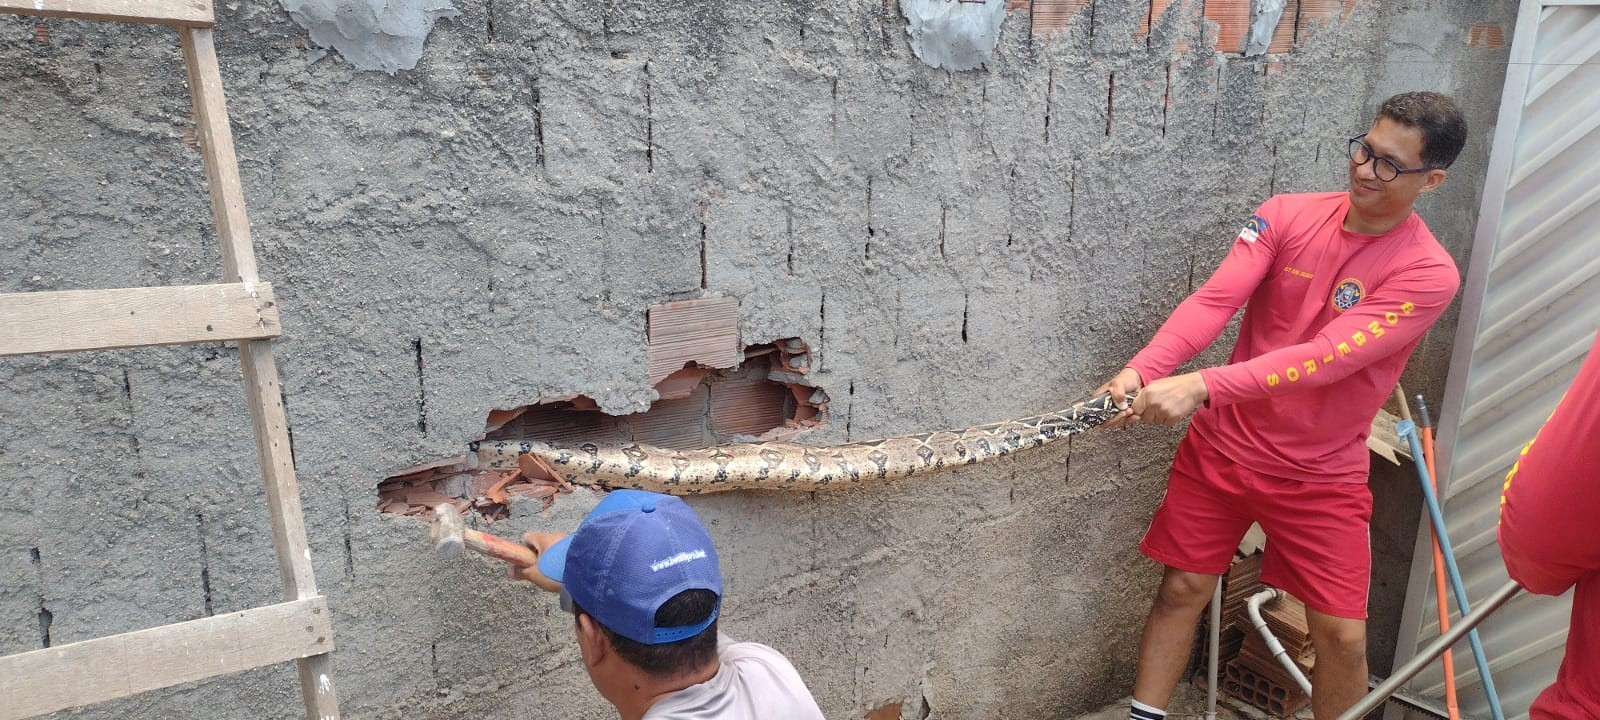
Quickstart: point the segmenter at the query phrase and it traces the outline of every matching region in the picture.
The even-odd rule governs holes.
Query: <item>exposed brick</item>
[[[760,376],[720,378],[710,387],[711,428],[714,433],[725,436],[735,434],[757,436],[783,424],[785,420],[784,407],[790,393],[784,386],[767,380],[764,373]]]
[[[893,702],[884,704],[875,708],[868,710],[864,716],[864,720],[900,720],[901,716],[902,706],[900,702]]]
[[[1032,35],[1041,35],[1065,29],[1072,17],[1086,5],[1088,0],[1033,0],[1031,7],[1032,17]]]
[[[1286,53],[1291,51],[1296,43],[1297,19],[1301,0],[1287,0],[1282,14],[1275,28],[1272,40],[1268,49],[1268,53]]]
[[[689,396],[681,399],[656,401],[648,411],[626,416],[621,420],[632,429],[633,440],[671,449],[701,448],[707,446],[707,408],[708,388],[704,385],[697,385]]]
[[[738,343],[738,299],[730,297],[722,297],[670,302],[650,307],[647,312],[648,371],[650,384],[654,385],[691,362],[710,368],[732,368],[740,362]]]
[[[704,368],[686,368],[673,373],[655,385],[660,400],[682,399],[689,396],[711,370]]]
[[[1489,48],[1501,48],[1506,46],[1502,27],[1497,24],[1490,24],[1480,23],[1471,25],[1468,29],[1467,44]]]
[[[507,410],[499,409],[492,409],[489,414],[486,422],[485,433],[492,432],[502,427],[507,423],[515,419],[529,408],[525,406]]]
[[[584,412],[567,407],[547,405],[538,405],[531,407],[514,419],[506,422],[501,428],[486,434],[486,440],[517,439],[531,438],[552,441],[574,441],[591,440],[598,441],[627,439],[618,428],[614,417],[598,412]]]
[[[1326,24],[1347,11],[1351,5],[1347,0],[1299,0],[1299,17],[1297,31],[1302,38],[1313,24]]]
[[[1215,48],[1218,52],[1231,53],[1240,53],[1243,48],[1243,41],[1249,30],[1251,0],[1204,0],[1204,17],[1218,26],[1218,32]]]
[[[1146,18],[1141,23],[1136,39],[1143,38],[1149,34],[1152,24],[1159,23],[1163,14],[1175,6],[1182,4],[1182,0],[1150,0],[1149,11]],[[1178,53],[1187,52],[1191,47],[1188,39],[1181,39],[1174,47],[1174,51]]]

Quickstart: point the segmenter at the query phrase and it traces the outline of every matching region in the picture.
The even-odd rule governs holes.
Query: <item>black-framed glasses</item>
[[[1348,139],[1347,148],[1347,155],[1358,167],[1372,161],[1374,165],[1374,174],[1380,181],[1389,182],[1404,174],[1425,172],[1436,168],[1431,165],[1426,165],[1416,168],[1402,168],[1389,158],[1377,155],[1370,148],[1363,140],[1367,133],[1363,133]]]

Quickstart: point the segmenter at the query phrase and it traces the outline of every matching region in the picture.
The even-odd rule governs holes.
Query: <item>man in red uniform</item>
[[[1549,420],[1524,450],[1506,480],[1502,497],[1499,530],[1500,548],[1510,575],[1523,587],[1535,593],[1557,595],[1576,585],[1565,656],[1555,683],[1538,697],[1530,709],[1531,720],[1600,720],[1600,522],[1600,414],[1600,340],[1598,336],[1579,374]]]
[[[1167,566],[1141,637],[1132,718],[1159,720],[1187,663],[1197,620],[1251,522],[1260,523],[1268,539],[1261,580],[1304,601],[1317,656],[1312,707],[1317,718],[1333,718],[1356,702],[1367,690],[1365,621],[1371,559],[1369,529],[1372,501],[1367,485],[1369,461],[1364,443],[1373,417],[1395,386],[1411,351],[1452,300],[1461,282],[1454,263],[1412,208],[1417,197],[1440,186],[1465,141],[1466,125],[1455,102],[1445,94],[1405,93],[1386,100],[1368,131],[1349,140],[1348,192],[1275,195],[1250,217],[1214,276],[1180,304],[1150,342],[1105,386],[1120,402],[1128,392],[1140,390],[1121,422],[1177,423],[1198,409],[1172,465],[1166,495],[1140,547],[1146,555]],[[1171,372],[1214,341],[1241,306],[1247,306],[1229,363],[1169,377]]]

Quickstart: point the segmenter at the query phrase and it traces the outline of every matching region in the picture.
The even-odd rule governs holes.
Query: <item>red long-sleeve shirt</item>
[[[1501,551],[1511,577],[1531,592],[1557,595],[1576,585],[1565,656],[1554,684],[1538,697],[1529,712],[1534,720],[1600,720],[1600,522],[1600,415],[1600,339],[1598,335],[1583,367],[1551,417],[1525,449],[1505,481],[1498,532]]]
[[[1146,347],[1128,364],[1148,383],[1165,376],[1213,342],[1242,305],[1246,307],[1236,344],[1227,365],[1201,370],[1210,398],[1192,419],[1191,430],[1235,462],[1258,472],[1304,481],[1367,482],[1368,462],[1365,442],[1372,419],[1392,391],[1413,348],[1453,298],[1461,282],[1454,262],[1415,213],[1382,236],[1346,232],[1342,226],[1350,205],[1347,192],[1280,195],[1267,200],[1245,226],[1215,274],[1177,307]]]

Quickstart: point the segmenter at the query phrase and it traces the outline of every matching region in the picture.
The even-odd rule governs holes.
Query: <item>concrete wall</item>
[[[463,452],[491,409],[577,391],[617,414],[648,408],[643,309],[668,299],[736,295],[744,343],[799,336],[814,348],[814,381],[832,396],[830,425],[806,436],[816,444],[966,425],[1057,408],[1085,394],[1120,366],[1223,254],[1240,223],[1269,193],[1343,186],[1343,138],[1364,128],[1380,96],[1407,87],[1461,92],[1476,134],[1448,187],[1425,203],[1424,216],[1464,265],[1505,50],[1467,43],[1472,23],[1508,23],[1512,2],[1369,4],[1302,28],[1299,48],[1269,63],[1216,53],[1198,2],[1173,4],[1144,36],[1148,2],[1044,3],[1011,11],[988,69],[950,74],[915,59],[894,5],[786,1],[464,3],[429,33],[415,69],[371,73],[317,47],[279,4],[259,0],[218,6],[218,46],[263,276],[276,284],[286,334],[276,345],[318,580],[336,612],[338,686],[347,717],[610,717],[581,670],[567,620],[548,598],[506,581],[487,562],[431,558],[420,522],[375,511],[377,481],[404,468]],[[693,501],[723,549],[727,632],[777,646],[794,660],[831,718],[901,701],[907,718],[1066,717],[1127,693],[1140,623],[1158,570],[1134,548],[1161,490],[1177,431],[1137,427],[922,480],[826,494],[713,496]],[[276,571],[233,351],[195,346],[0,362],[0,652],[17,652],[264,604],[278,598]],[[205,282],[220,277],[175,37],[165,29],[49,21],[46,44],[32,19],[0,18],[0,290],[11,292]],[[74,717],[291,717],[299,711],[293,669],[281,666],[96,707]],[[1403,587],[1415,516],[1414,493],[1380,484],[1379,573]],[[529,502],[493,530],[569,529],[595,499],[583,491],[541,513]],[[1438,394],[1450,339],[1447,325],[1426,342],[1407,382]],[[445,3],[411,3],[445,19]],[[396,62],[393,40],[372,53]],[[1373,641],[1380,662],[1394,643]]]

